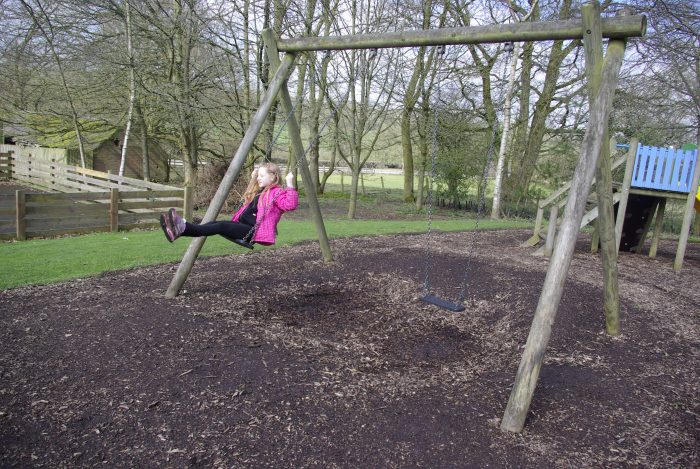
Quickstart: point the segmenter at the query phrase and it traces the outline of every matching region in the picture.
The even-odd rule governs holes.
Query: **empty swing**
[[[425,302],[453,312],[461,312],[465,310],[464,302],[469,269],[478,229],[485,201],[486,182],[493,154],[497,130],[497,122],[495,122],[487,151],[487,159],[482,178],[482,182],[477,199],[478,201],[476,221],[464,271],[460,292],[455,302],[437,296],[430,293],[430,271],[432,270],[431,257],[427,256],[426,261],[423,288],[423,294],[418,298]],[[430,180],[428,194],[428,212],[427,216],[428,222],[427,234],[430,239],[432,231],[433,186],[435,174],[437,146],[438,114],[437,107],[434,113],[434,122],[432,140]],[[504,48],[509,59],[513,51],[513,43],[507,43]],[[445,46],[438,46],[437,51],[439,58],[444,57]],[[437,84],[437,102],[439,105],[441,87]],[[506,59],[506,66],[510,62]]]

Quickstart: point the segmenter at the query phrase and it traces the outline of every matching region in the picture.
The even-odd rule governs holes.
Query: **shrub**
[[[197,187],[195,189],[193,204],[195,210],[207,208],[215,194],[228,168],[228,163],[221,161],[212,161],[207,164],[202,166],[200,170]],[[233,186],[222,208],[223,212],[233,212],[239,205],[248,182],[248,174],[245,169],[242,169]]]

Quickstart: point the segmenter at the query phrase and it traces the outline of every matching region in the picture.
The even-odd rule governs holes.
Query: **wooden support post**
[[[316,191],[306,157],[299,127],[296,118],[292,113],[293,104],[285,81],[281,87],[280,94],[281,102],[285,113],[289,115],[287,123],[288,132],[297,163],[302,175],[306,198],[315,226],[323,258],[326,263],[333,260],[329,241],[317,197]],[[277,49],[277,41],[271,29],[266,29],[262,33],[266,48],[269,61],[272,67],[277,67],[279,63],[279,53]]]
[[[119,229],[119,201],[120,197],[118,188],[111,188],[110,191],[109,221],[110,227],[110,232],[117,232]]]
[[[192,220],[193,210],[193,196],[194,192],[193,188],[189,186],[185,186],[183,193],[183,210],[184,218],[188,220]]]
[[[266,120],[268,114],[282,86],[286,81],[293,68],[294,62],[294,55],[286,54],[269,85],[268,89],[243,138],[240,145],[223,178],[201,222],[206,223],[214,220],[220,211],[256,139]],[[191,242],[166,293],[166,297],[173,298],[177,295],[188,276],[201,249],[206,241],[206,237],[195,237]]]
[[[623,41],[610,41],[603,67],[600,90],[591,107],[589,122],[581,147],[581,153],[571,185],[571,191],[566,205],[564,218],[561,225],[537,307],[512,390],[499,428],[507,431],[518,432],[522,430],[538,379],[544,356],[563,291],[565,282],[572,258],[589,191],[603,143],[603,137],[608,126],[609,113],[623,58],[625,46]]]
[[[591,247],[590,251],[593,255],[598,252],[600,245],[600,230],[598,218],[593,222],[594,228],[591,240]]]
[[[674,269],[677,273],[682,267],[685,252],[687,245],[690,229],[694,214],[694,207],[695,197],[698,189],[698,185],[700,177],[700,152],[697,153],[694,171],[685,209],[676,256],[674,262]]]
[[[655,226],[652,238],[652,241],[649,253],[649,258],[655,258],[656,256],[660,235],[662,228],[665,211],[665,207],[667,199],[666,198],[662,198],[659,203],[656,212],[655,219]]]
[[[603,269],[603,294],[606,331],[609,335],[619,335],[619,295],[617,257],[617,247],[615,243],[615,227],[612,188],[612,177],[608,129],[606,127],[602,138],[604,143],[601,147],[601,151],[596,168],[596,191],[598,203],[598,214],[596,229],[600,241],[601,257]],[[586,71],[588,83],[589,104],[593,102],[599,91],[603,58],[600,5],[597,1],[583,4],[581,8],[584,31],[584,45],[586,61]]]
[[[639,142],[637,138],[631,138],[630,145],[627,154],[625,172],[621,192],[621,198],[619,202],[615,227],[616,247],[618,251],[621,239],[623,227],[625,222],[626,208],[629,196],[630,189],[633,171],[636,158],[636,154]]]
[[[16,236],[17,240],[26,240],[26,194],[21,190],[16,190],[16,211],[15,215],[16,231]]]
[[[537,212],[532,235],[529,239],[522,243],[521,246],[522,247],[536,246],[541,240],[541,236],[540,235],[543,223],[544,212],[544,208],[541,202],[540,204],[539,202]]]
[[[633,248],[635,253],[640,254],[643,252],[644,244],[646,240],[651,229],[652,223],[654,218],[654,214],[657,209],[659,203],[659,199],[655,199],[652,203],[652,208],[651,208],[649,216],[645,222],[642,234],[638,245]]]
[[[546,257],[550,257],[553,251],[555,237],[556,235],[556,231],[558,215],[559,208],[558,204],[553,204],[550,210],[549,222],[548,227],[547,235],[545,245],[544,254]]]

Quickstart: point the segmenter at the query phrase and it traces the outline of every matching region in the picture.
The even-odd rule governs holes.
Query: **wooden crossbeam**
[[[306,37],[278,40],[277,46],[280,52],[297,52],[319,50],[337,50],[427,46],[510,42],[583,39],[585,29],[580,19],[549,22],[529,22],[509,24],[423,30],[401,31],[386,33],[316,37]],[[601,19],[602,38],[617,39],[624,39],[628,37],[643,37],[646,31],[646,17],[642,15],[633,15]]]

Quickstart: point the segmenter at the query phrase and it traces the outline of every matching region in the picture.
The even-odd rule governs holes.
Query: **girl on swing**
[[[279,167],[272,163],[264,163],[259,168],[254,170],[243,197],[244,204],[234,215],[231,221],[215,221],[198,225],[189,223],[177,214],[176,210],[172,208],[166,213],[160,215],[160,223],[167,239],[171,242],[182,236],[193,237],[220,235],[239,244],[252,248],[251,244],[271,245],[275,243],[276,227],[284,212],[296,210],[298,203],[298,194],[293,185],[294,175],[290,172],[286,177],[286,189],[279,186],[281,180]]]

